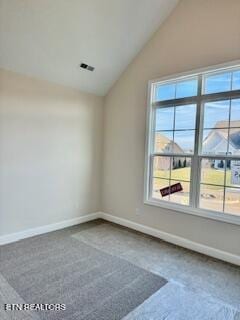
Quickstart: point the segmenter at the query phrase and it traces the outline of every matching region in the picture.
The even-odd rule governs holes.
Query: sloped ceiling
[[[69,86],[100,95],[105,95],[109,89],[119,77],[122,72],[166,18],[176,5],[179,0],[0,0],[0,67],[13,71]],[[85,62],[95,67],[95,72],[90,72],[79,68],[80,62]]]

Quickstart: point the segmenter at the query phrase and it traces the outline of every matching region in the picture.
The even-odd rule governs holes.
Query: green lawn
[[[187,168],[181,168],[173,170],[172,171],[171,175],[171,179],[177,180],[181,180],[190,181],[190,177],[191,171],[190,173],[190,169],[189,167]]]
[[[207,184],[222,185],[224,184],[224,170],[217,170],[212,168],[208,168],[203,170],[203,182]],[[171,179],[178,180],[182,181],[180,180],[190,181],[190,168],[180,168],[172,171],[171,175]],[[169,174],[167,171],[161,170],[155,170],[154,175],[156,177],[163,178],[167,179]],[[231,186],[231,170],[227,170],[226,180],[226,184],[230,186]],[[208,187],[211,188],[211,186]]]
[[[201,206],[206,209],[209,209],[217,211],[221,210],[223,203],[223,198],[224,170],[219,170],[211,168],[203,169],[204,178],[203,176],[203,181],[206,185],[202,185],[201,192]],[[240,214],[240,189],[229,189],[226,193],[226,197],[225,208],[226,212],[234,214]],[[181,182],[183,188],[183,192],[171,195],[171,201],[178,203],[184,204],[188,204],[189,198],[188,194],[190,187],[190,183]],[[190,179],[190,168],[180,168],[172,171],[171,178],[180,181],[184,180],[189,181]],[[159,189],[168,186],[168,180],[159,179],[155,179],[154,182],[153,190],[155,190],[155,194],[156,198],[159,198]],[[156,170],[154,176],[156,177],[168,179],[169,177],[169,172],[162,170]],[[231,170],[228,169],[226,176],[226,185],[231,187]]]

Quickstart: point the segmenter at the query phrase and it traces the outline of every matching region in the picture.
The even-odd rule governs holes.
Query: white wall
[[[102,98],[79,92],[75,90],[1,70],[0,75],[0,235],[3,235],[57,222],[100,210],[127,219],[231,253],[240,255],[240,227],[226,223],[163,209],[143,204],[144,159],[147,83],[150,79],[233,60],[240,58],[240,0],[182,0],[177,8],[126,70],[106,97],[103,117],[103,103]],[[102,164],[102,123],[104,127],[103,167]]]
[[[0,69],[0,235],[4,235],[69,219],[100,210],[100,184],[102,137],[102,98],[88,94],[84,94],[69,88],[30,78],[6,71]]]
[[[104,120],[104,158],[102,208],[105,212],[149,226],[215,248],[235,254],[240,255],[240,230],[239,226],[186,214],[163,209],[143,204],[144,158],[145,134],[145,120],[147,105],[147,84],[148,80],[206,66],[232,61],[240,58],[240,0],[182,0],[171,15],[127,69],[108,94],[105,101]],[[137,208],[141,215],[135,214]]]

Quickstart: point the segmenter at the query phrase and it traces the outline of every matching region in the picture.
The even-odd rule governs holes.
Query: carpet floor
[[[92,320],[115,320],[119,319],[130,320],[182,320],[240,320],[240,269],[236,267],[172,245],[145,235],[101,220],[92,222],[24,240],[0,247],[0,320],[14,319],[19,320],[73,320],[77,319]],[[19,303],[66,304],[66,311],[4,311],[4,303]]]
[[[34,238],[1,248],[1,261],[0,272],[9,284],[27,304],[66,304],[66,311],[50,311],[38,312],[38,316],[42,319],[57,320],[66,320],[81,319],[88,320],[121,319],[143,302],[150,296],[166,284],[166,280],[125,260],[101,251],[71,237],[51,240],[47,236],[39,239]]]

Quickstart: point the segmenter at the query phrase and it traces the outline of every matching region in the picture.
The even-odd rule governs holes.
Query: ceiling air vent
[[[82,69],[85,69],[89,71],[94,71],[95,68],[91,66],[84,63],[81,63],[80,66]]]

